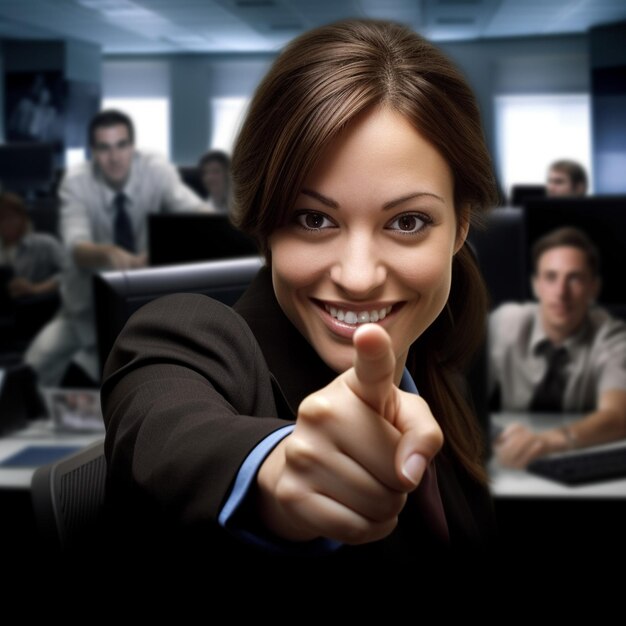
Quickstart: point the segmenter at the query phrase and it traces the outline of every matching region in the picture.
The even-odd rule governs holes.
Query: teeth
[[[340,309],[333,306],[325,305],[325,309],[333,317],[350,325],[361,324],[380,321],[384,319],[391,310],[391,306],[386,307],[378,310],[354,312],[354,311]]]

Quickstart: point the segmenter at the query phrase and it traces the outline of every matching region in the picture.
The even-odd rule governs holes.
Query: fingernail
[[[405,477],[415,485],[419,483],[425,470],[427,463],[426,459],[422,455],[415,453],[408,457],[403,466],[402,472]]]

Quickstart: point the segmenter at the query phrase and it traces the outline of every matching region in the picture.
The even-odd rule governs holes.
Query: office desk
[[[626,551],[626,536],[623,530],[626,526],[626,479],[622,479],[577,486],[568,486],[530,474],[524,470],[517,470],[501,467],[493,457],[488,465],[495,510],[501,537],[501,551],[512,563],[544,561],[548,554],[554,563],[556,558],[576,555],[594,559],[609,552],[623,555]],[[501,413],[490,416],[494,423],[504,426],[516,421],[536,430],[558,427],[579,419],[579,415],[551,415],[512,413]],[[626,447],[626,441],[597,447]]]
[[[567,486],[529,473],[524,470],[518,470],[502,467],[493,457],[488,466],[488,471],[491,481],[491,491],[495,498],[504,497],[591,499],[626,499],[626,478],[622,479],[577,486]],[[565,425],[579,419],[580,415],[571,415],[511,413],[498,413],[491,416],[492,421],[499,425],[506,426],[514,422],[518,422],[536,431],[549,429]],[[626,449],[626,440],[620,442],[585,448],[580,451],[590,451],[596,449],[618,447]],[[566,454],[577,454],[573,452]]]
[[[39,534],[32,508],[30,486],[36,467],[12,468],[0,467],[0,536],[5,540],[1,551],[2,561],[5,566],[13,557],[18,562],[37,562],[41,558]],[[0,439],[0,462],[30,446],[69,446],[84,447],[104,437],[104,432],[83,434],[62,432],[55,430],[52,420],[35,420],[25,429],[8,434]]]
[[[39,445],[54,446],[71,446],[84,447],[103,438],[105,432],[91,433],[72,433],[56,431],[51,420],[36,420],[25,429],[14,432],[0,439],[0,462],[29,446]],[[13,468],[0,467],[0,489],[6,489],[29,490],[32,477],[37,467]]]

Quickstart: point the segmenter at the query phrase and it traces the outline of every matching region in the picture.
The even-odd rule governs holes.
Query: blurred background
[[[0,189],[23,196],[33,230],[58,239],[59,203],[57,190],[64,171],[88,158],[87,123],[102,108],[118,108],[128,113],[135,123],[137,149],[159,152],[176,165],[185,184],[202,194],[199,158],[211,149],[230,154],[237,131],[258,83],[286,41],[313,27],[348,17],[383,18],[403,22],[439,45],[464,73],[477,96],[501,194],[501,210],[493,211],[485,230],[469,234],[491,294],[491,305],[529,299],[530,244],[554,227],[567,224],[584,229],[602,251],[604,286],[599,301],[613,314],[626,320],[623,268],[626,264],[626,0],[0,0]],[[67,443],[77,450],[99,439],[100,447],[89,452],[88,463],[98,462],[103,483],[102,433],[62,438],[53,425],[37,431],[21,431],[25,421],[9,423],[10,416],[42,417],[43,406],[32,406],[34,382],[18,367],[27,344],[59,308],[59,295],[53,292],[44,299],[0,302],[0,436],[0,481],[0,510],[11,512],[0,520],[0,537],[11,536],[20,550],[37,549],[30,493],[34,469],[72,451],[71,446],[49,457],[19,457],[27,443],[37,452]],[[594,551],[599,540],[613,549],[624,545],[626,478],[622,469],[621,480],[572,488],[522,474],[490,472],[496,508],[505,541],[519,549],[542,542],[579,555],[581,544]],[[203,215],[204,227],[194,220],[178,222],[182,235],[172,235],[174,222],[163,222],[165,263],[187,262],[194,234],[203,260],[210,251],[241,255],[241,242]],[[545,202],[548,166],[559,158],[576,161],[589,173],[588,198]],[[124,275],[123,289],[111,290],[110,308],[100,308],[105,324],[97,329],[102,359],[129,314],[158,292],[143,290],[143,301],[128,289]],[[478,363],[471,386],[481,423],[487,428],[490,409],[486,395],[486,363]],[[150,256],[154,262],[159,251],[156,234],[151,240]],[[50,482],[46,477],[41,492],[49,498]]]
[[[39,139],[55,139],[59,144],[58,166],[67,166],[85,158],[85,123],[97,108],[110,106],[121,107],[134,118],[138,132],[138,147],[160,151],[178,165],[195,164],[199,155],[212,147],[230,151],[236,129],[257,82],[283,44],[306,29],[345,17],[359,16],[394,19],[406,23],[439,45],[461,66],[479,98],[487,137],[504,195],[516,184],[543,184],[548,163],[565,156],[582,163],[590,174],[591,193],[619,193],[625,191],[626,143],[626,25],[626,2],[617,0],[331,0],[0,0],[0,140],[20,139],[18,104],[28,96],[47,108],[49,131],[40,130]]]

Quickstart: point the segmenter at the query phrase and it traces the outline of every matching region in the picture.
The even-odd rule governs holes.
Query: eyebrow
[[[130,139],[126,138],[118,141],[114,143],[98,142],[97,141],[95,145],[96,149],[103,149],[120,148],[130,144]]]
[[[389,210],[409,200],[425,196],[434,198],[444,203],[443,198],[436,194],[428,192],[415,192],[388,202],[383,205],[383,210]],[[339,204],[335,201],[313,190],[307,189],[302,189],[301,193],[319,201],[323,204],[334,209],[340,209]]]

